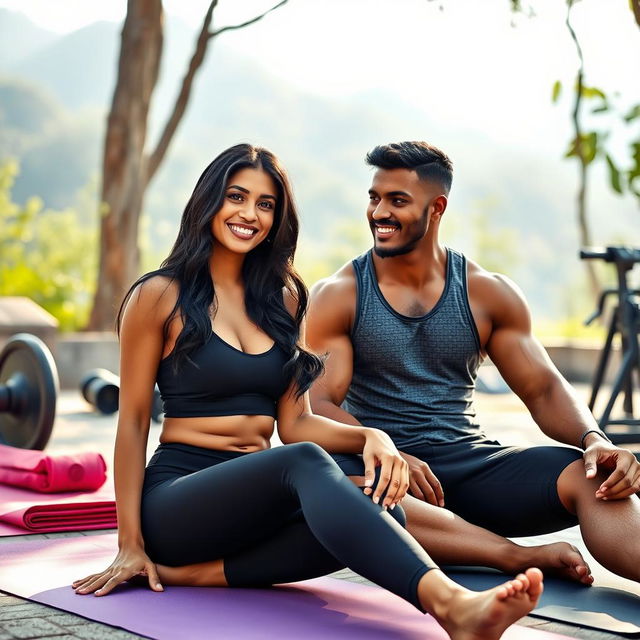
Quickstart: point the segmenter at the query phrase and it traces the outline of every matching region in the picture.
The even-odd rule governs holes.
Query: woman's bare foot
[[[520,571],[527,567],[535,566],[540,568],[547,575],[553,575],[578,582],[588,586],[592,584],[594,580],[588,565],[577,548],[566,541],[530,547],[520,546],[521,554],[517,561],[517,566],[511,572]]]
[[[514,579],[490,590],[479,592],[470,591],[451,581],[437,569],[427,572],[420,581],[418,589],[420,599],[427,611],[433,615],[453,640],[498,640],[508,627],[527,614],[535,607],[543,590],[543,576],[539,569],[532,568],[519,575]]]
[[[155,565],[160,581],[163,585],[184,586],[227,587],[228,585],[224,574],[223,565],[223,560],[216,560],[214,561],[182,566],[174,567],[158,564]],[[146,575],[139,574],[129,579],[129,582],[141,586],[148,586],[148,579]]]

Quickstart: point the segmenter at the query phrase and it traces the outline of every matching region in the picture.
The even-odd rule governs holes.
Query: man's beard
[[[422,237],[416,238],[401,246],[390,248],[381,247],[374,244],[373,250],[378,257],[385,258],[394,257],[407,254],[414,250]]]
[[[413,251],[426,234],[428,224],[426,211],[420,220],[414,223],[409,227],[409,231],[416,229],[409,241],[400,246],[388,248],[376,244],[375,233],[375,225],[371,225],[374,236],[374,245],[373,249],[375,254],[381,258],[387,258],[405,255]]]

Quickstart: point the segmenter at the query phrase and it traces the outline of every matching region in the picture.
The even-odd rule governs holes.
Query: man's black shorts
[[[557,478],[570,463],[582,459],[582,452],[575,448],[559,446],[514,447],[502,445],[496,441],[480,439],[470,442],[440,443],[402,450],[427,463],[440,482],[444,491],[445,507],[470,522],[504,536],[516,537],[541,534],[559,530],[578,524],[577,518],[566,510],[560,501],[557,490]]]

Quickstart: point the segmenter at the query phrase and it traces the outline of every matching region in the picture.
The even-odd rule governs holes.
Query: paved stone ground
[[[124,640],[142,637],[122,630],[90,621],[81,617],[15,597],[0,591],[0,640]],[[98,450],[104,453],[107,460],[111,460],[111,449],[115,430],[116,418],[112,416],[99,416],[93,413],[76,392],[63,392],[60,397],[56,424],[51,442],[47,448],[52,454],[84,449]],[[477,407],[480,419],[489,435],[506,443],[518,445],[539,444],[550,442],[537,428],[516,397],[511,394],[490,395],[478,394]],[[526,617],[519,624],[573,637],[594,640],[610,640],[624,636]],[[0,554],[2,543],[23,539],[106,533],[101,531],[69,534],[54,534],[0,538]],[[334,577],[367,583],[365,579],[349,571],[337,572]],[[152,426],[148,451],[155,449],[160,427]],[[586,397],[588,389],[584,386],[578,389]]]

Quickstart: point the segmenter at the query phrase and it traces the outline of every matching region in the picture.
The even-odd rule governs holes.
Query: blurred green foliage
[[[344,220],[332,223],[327,242],[318,242],[315,235],[305,234],[301,237],[295,257],[295,266],[309,288],[319,280],[327,277],[337,271],[340,267],[368,249],[371,245],[371,235],[364,219],[362,221],[354,220]]]
[[[78,329],[86,322],[93,293],[96,266],[97,244],[97,228],[95,215],[86,213],[96,208],[89,207],[81,213],[71,208],[60,211],[46,209],[42,200],[37,197],[31,197],[22,205],[12,202],[12,188],[19,171],[17,161],[6,161],[0,167],[0,296],[28,296],[59,320],[61,330],[66,331]]]
[[[635,196],[640,204],[640,103],[624,106],[619,95],[612,92],[608,94],[596,87],[582,86],[580,98],[593,105],[590,114],[590,122],[593,122],[593,129],[581,133],[579,139],[575,137],[569,143],[565,158],[578,157],[581,150],[587,166],[600,157],[606,164],[610,188],[617,194],[629,193]],[[621,159],[616,159],[610,143],[614,133],[622,133],[626,142],[627,154],[618,154]],[[562,88],[561,82],[556,81],[552,93],[553,103],[558,101]]]

